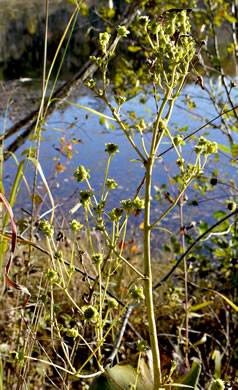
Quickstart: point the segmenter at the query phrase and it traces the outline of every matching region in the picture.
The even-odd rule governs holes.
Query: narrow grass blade
[[[107,115],[99,112],[91,108],[84,106],[68,101],[65,100],[64,102],[68,104],[72,105],[85,110],[97,115],[100,117],[101,117],[114,121],[116,121],[116,119],[114,119],[114,118]],[[61,100],[59,99],[52,99],[52,101],[55,100]]]

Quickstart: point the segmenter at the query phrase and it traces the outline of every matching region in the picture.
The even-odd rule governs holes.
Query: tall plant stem
[[[188,301],[188,295],[187,274],[187,263],[186,256],[185,256],[183,261],[184,265],[184,286],[185,306],[185,345],[184,349],[185,357],[185,363],[188,369],[189,368],[190,368],[189,364],[188,355],[189,332],[189,322]],[[183,219],[183,200],[181,196],[179,203],[180,217],[180,223],[181,239],[183,251],[184,254],[186,249],[185,246],[184,228]]]
[[[151,261],[150,238],[150,221],[151,183],[152,171],[154,160],[153,156],[148,159],[146,166],[146,176],[145,199],[144,228],[144,270],[145,282],[144,282],[146,302],[147,311],[149,326],[149,331],[150,343],[152,351],[153,359],[154,383],[154,389],[158,390],[157,389],[161,387],[161,371],[160,356],[156,326],[155,318],[154,313],[154,309],[152,287],[152,278]]]

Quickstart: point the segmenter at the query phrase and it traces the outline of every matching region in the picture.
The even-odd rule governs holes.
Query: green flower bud
[[[83,313],[84,311],[83,319],[89,322],[99,318],[99,314],[97,310],[94,306],[90,305],[88,306],[86,306],[82,307]]]
[[[106,147],[105,152],[108,152],[110,156],[114,156],[116,152],[117,153],[119,152],[119,148],[117,144],[110,143],[106,143],[105,145]]]
[[[104,61],[104,59],[100,57],[91,56],[89,57],[92,63],[96,65],[100,68],[102,65]]]
[[[112,298],[108,298],[107,303],[108,308],[110,309],[114,309],[118,307],[118,301],[117,303],[116,299]]]
[[[198,146],[205,147],[207,146],[207,141],[204,137],[200,137],[198,141]]]
[[[54,254],[55,258],[59,259],[61,262],[63,259],[63,252],[60,250],[56,251]]]
[[[99,43],[104,54],[107,54],[107,46],[108,46],[111,35],[106,32],[102,33],[100,33],[99,36]]]
[[[138,124],[134,126],[140,131],[142,131],[146,129],[147,127],[147,126],[144,120],[142,118],[138,123]]]
[[[118,26],[117,31],[117,36],[120,37],[126,37],[130,32],[131,31],[127,30],[125,26]]]
[[[136,197],[132,202],[132,203],[133,208],[135,211],[140,210],[145,208],[145,202],[144,200],[139,198],[140,197]]]
[[[185,145],[184,136],[182,135],[176,135],[173,140],[174,140],[174,144],[177,146],[181,145]]]
[[[225,385],[223,381],[220,379],[216,379],[212,380],[212,381],[210,385],[209,390],[221,390],[225,389]]]
[[[49,280],[52,285],[58,282],[59,280],[58,274],[57,271],[56,271],[52,269],[48,269],[47,273],[46,271],[45,277]]]
[[[139,22],[142,27],[145,28],[146,28],[147,24],[148,26],[149,21],[150,21],[148,16],[140,16],[139,18]]]
[[[195,146],[194,149],[196,154],[201,154],[202,150],[203,150],[202,146]]]
[[[182,158],[180,158],[176,160],[176,164],[177,164],[179,168],[183,168],[185,163],[185,160]]]
[[[117,103],[119,107],[123,104],[125,103],[126,99],[126,97],[118,96],[114,96],[114,99],[116,103]]]
[[[93,208],[96,214],[98,214],[98,215],[102,213],[103,209],[105,208],[106,202],[107,201],[103,201],[99,204],[98,204],[95,206]]]
[[[13,360],[18,360],[18,352],[16,351],[10,351],[9,356],[10,354],[10,359]]]
[[[79,198],[80,204],[81,202],[84,207],[87,207],[90,201],[90,198],[92,194],[91,195],[91,191],[87,190],[83,190],[85,191],[80,191],[79,194],[80,195]]]
[[[133,206],[133,201],[132,203],[131,199],[126,199],[128,200],[123,200],[121,201],[122,207],[125,211],[127,215],[131,210]]]
[[[39,230],[43,232],[43,236],[44,235],[48,237],[53,237],[54,231],[54,227],[47,222],[47,221],[43,219],[44,220],[41,220],[38,224],[38,226]]]
[[[207,145],[207,153],[209,154],[213,154],[217,153],[218,149],[218,146],[216,142],[211,142],[213,143],[208,142],[210,143]]]
[[[89,88],[90,89],[94,89],[95,85],[96,85],[96,81],[92,80],[94,79],[90,79],[85,82],[85,86]]]
[[[134,289],[133,288],[130,292],[130,296],[131,294],[132,298],[138,302],[141,300],[144,300],[145,298],[143,291],[143,287],[139,287],[135,286]]]
[[[111,35],[106,32],[102,33],[100,33],[99,36],[99,42],[102,47],[104,47],[108,45]]]
[[[97,254],[92,255],[92,261],[95,265],[99,265],[103,262],[104,258],[104,255],[99,253],[95,253]]]
[[[110,217],[111,221],[119,221],[123,214],[123,209],[121,208],[115,208],[109,213],[108,213]]]
[[[108,190],[112,190],[116,188],[118,185],[115,181],[114,179],[107,179],[106,185],[108,189]]]
[[[72,329],[67,329],[66,337],[67,336],[71,338],[73,338],[74,342],[79,335],[78,330],[74,328],[70,328]]]
[[[10,356],[11,360],[16,360],[21,364],[23,364],[24,363],[25,355],[23,352],[23,351],[18,352],[16,351],[10,351]]]
[[[73,232],[77,232],[81,230],[83,226],[83,225],[79,223],[76,219],[73,219],[71,223],[69,223]]]
[[[145,352],[147,350],[148,346],[148,344],[146,340],[138,340],[137,343],[137,351],[141,352]]]
[[[236,210],[237,206],[238,205],[234,202],[229,200],[226,200],[225,204],[226,204],[227,209],[231,211],[232,212]]]
[[[89,172],[90,172],[89,168],[87,171],[82,165],[78,167],[77,166],[76,172],[75,170],[74,176],[77,180],[79,183],[86,179],[89,179],[90,177]]]

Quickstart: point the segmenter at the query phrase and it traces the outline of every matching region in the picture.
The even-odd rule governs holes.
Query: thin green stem
[[[124,225],[123,235],[122,238],[120,251],[120,255],[122,255],[123,250],[126,237],[127,223],[127,218]]]
[[[92,255],[94,252],[94,250],[92,240],[90,227],[89,223],[88,214],[88,210],[87,205],[85,208],[84,206],[85,214],[85,218],[87,227],[88,237],[90,245]]]
[[[94,194],[94,192],[92,188],[88,179],[86,177],[85,180],[87,184],[89,189],[92,194],[95,204],[95,205],[99,205],[98,204],[97,200]]]
[[[104,180],[102,188],[101,199],[101,204],[103,200],[105,187],[108,174],[109,167],[111,158],[111,155],[109,154],[107,162],[106,170],[105,171]],[[105,200],[106,198],[106,194],[104,199]]]
[[[102,339],[103,330],[102,327],[102,282],[101,271],[101,267],[100,263],[97,267],[98,272],[99,286],[99,316],[98,320],[99,334],[99,344]]]
[[[133,148],[137,153],[143,162],[147,161],[145,159],[145,158],[134,142],[133,138],[130,136],[126,127],[122,121],[121,121],[120,117],[117,113],[116,111],[105,97],[102,97],[102,98],[106,104],[110,109],[112,113],[112,114],[117,122],[119,124],[125,135],[128,140]]]
[[[150,346],[151,346],[153,358],[154,384],[154,389],[160,388],[162,380],[161,371],[160,354],[159,350],[157,333],[155,317],[154,313],[153,294],[152,290],[153,284],[151,265],[150,233],[150,218],[151,196],[151,186],[152,170],[154,161],[154,157],[150,157],[147,162],[146,167],[146,174],[145,197],[144,224],[144,276],[145,278],[144,283],[144,287],[146,302],[147,312],[149,327]]]
[[[93,352],[87,359],[79,369],[77,370],[76,375],[78,375],[85,366],[97,352],[101,346],[102,346],[111,330],[117,322],[119,319],[124,313],[126,309],[129,305],[131,302],[131,300],[128,301],[128,302],[122,309],[116,317],[106,332],[100,343]]]

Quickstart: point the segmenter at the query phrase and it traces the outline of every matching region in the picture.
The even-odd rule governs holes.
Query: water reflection
[[[78,191],[86,188],[84,184],[78,185],[73,175],[77,166],[83,165],[90,170],[91,184],[97,196],[100,196],[101,189],[103,182],[106,163],[105,143],[118,143],[120,152],[113,157],[109,173],[109,177],[114,179],[119,185],[117,189],[111,192],[107,206],[107,212],[113,207],[121,206],[118,200],[132,198],[135,194],[138,186],[144,174],[144,166],[139,162],[131,162],[136,156],[121,131],[117,128],[113,131],[100,124],[98,117],[74,106],[68,105],[60,111],[54,113],[47,121],[46,125],[47,131],[42,134],[45,140],[41,142],[40,161],[41,165],[50,187],[56,203],[60,205],[56,212],[56,217],[59,225],[63,219],[70,220],[73,216],[69,215],[69,211],[78,201]],[[201,207],[184,206],[185,222],[188,226],[192,219],[198,220],[202,217],[210,218],[213,211],[223,207],[220,198],[222,188],[217,188],[210,195],[198,196],[198,201],[206,200],[206,197],[217,198],[211,202],[205,201]],[[173,150],[163,157],[167,170],[165,171],[159,159],[154,169],[153,185],[158,187],[165,183],[169,186],[168,176],[173,177],[178,170],[174,162],[177,158]],[[188,84],[180,100],[180,105],[186,94],[193,95],[197,105],[197,110],[209,119],[214,117],[215,113],[207,103],[206,92]],[[171,125],[171,129],[181,128],[187,125],[190,133],[201,125],[196,117],[176,106],[174,110]],[[123,108],[123,114],[133,111],[148,121],[150,117],[148,110],[155,112],[154,101],[152,96],[143,107],[139,102],[139,98],[129,101]],[[71,99],[81,105],[91,107],[106,114],[110,114],[105,108],[102,102],[89,93],[86,88],[82,87],[78,95]],[[5,181],[5,189],[9,191],[17,168],[12,157],[5,165],[5,173],[8,177]],[[31,199],[23,185],[14,209],[17,214],[21,205],[30,210]],[[179,223],[178,208],[176,207],[173,213],[163,221],[163,226],[172,230],[179,230]],[[169,205],[164,198],[161,204],[154,198],[157,191],[153,190],[152,211],[152,219],[162,213]],[[226,144],[226,139],[222,137],[218,129],[209,132],[207,128],[200,135],[204,134],[210,139]],[[40,195],[44,201],[41,212],[45,211],[50,207],[42,181],[40,179],[38,190]],[[217,164],[210,162],[203,173],[211,178],[213,169],[217,169]],[[190,143],[184,153],[184,157],[193,162],[195,157],[191,152],[192,143]],[[25,145],[16,153],[17,159],[22,160],[22,153],[31,146],[31,142],[27,141]],[[139,226],[142,221],[143,215],[132,216],[131,225]],[[27,180],[31,183],[33,172],[30,165],[26,173]],[[170,140],[165,140],[161,146],[161,152],[167,149]],[[187,192],[190,202],[194,195],[193,186]],[[140,135],[135,135],[135,142],[140,146]],[[146,145],[149,145],[151,136],[149,132],[146,137]],[[235,175],[235,168],[229,167],[229,173]],[[67,147],[72,155],[72,160],[67,153]],[[81,208],[75,215],[82,216]],[[223,175],[221,171],[221,179]]]
[[[0,1],[0,79],[10,80],[25,77],[40,78],[42,74],[43,53],[44,45],[45,13],[45,1],[20,1]],[[99,18],[90,10],[88,19],[79,15],[71,41],[67,58],[63,65],[62,76],[65,79],[71,76],[75,70],[78,70],[85,60],[93,51],[95,47],[93,38],[95,29],[103,25]],[[51,64],[53,58],[60,39],[74,9],[74,6],[65,0],[55,0],[49,2],[49,27],[47,40],[48,48],[48,65]],[[65,45],[61,48],[59,59],[62,56]],[[88,6],[90,7],[91,2],[87,2]],[[90,26],[94,28],[89,29]]]

